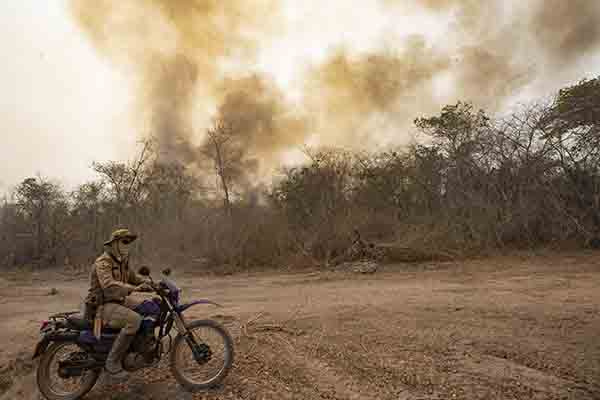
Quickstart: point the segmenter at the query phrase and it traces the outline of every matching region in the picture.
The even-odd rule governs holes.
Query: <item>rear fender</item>
[[[36,345],[32,359],[34,359],[40,356],[44,353],[51,342],[72,342],[77,343],[79,336],[79,332],[52,332],[45,335]]]
[[[50,341],[55,342],[77,342],[80,334],[80,332],[76,331],[73,331],[69,332],[63,332],[51,333],[47,334],[45,338],[46,338]]]

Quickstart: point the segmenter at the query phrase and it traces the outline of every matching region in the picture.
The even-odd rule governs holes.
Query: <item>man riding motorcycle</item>
[[[95,330],[101,329],[103,325],[116,329],[121,329],[106,359],[105,369],[117,378],[123,378],[128,375],[123,369],[121,361],[137,332],[142,320],[142,316],[132,310],[143,301],[130,295],[134,292],[142,292],[152,290],[146,279],[129,269],[129,247],[138,237],[127,229],[118,229],[112,233],[111,237],[104,245],[104,253],[95,260],[90,275],[90,285],[89,292],[85,300],[86,319],[94,319]]]

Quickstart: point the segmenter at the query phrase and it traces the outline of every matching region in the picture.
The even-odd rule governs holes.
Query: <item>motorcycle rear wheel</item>
[[[195,359],[191,349],[185,337],[179,334],[174,340],[170,356],[170,365],[172,373],[180,385],[187,390],[192,392],[200,390],[205,390],[217,386],[228,374],[233,364],[234,355],[233,340],[225,328],[215,321],[209,320],[197,320],[187,324],[188,330],[193,334],[195,339],[199,345],[206,344],[210,349],[212,356],[210,360],[204,363],[200,363]],[[199,373],[207,367],[211,363],[217,367],[216,371],[210,374],[205,378],[198,377]],[[186,371],[185,364],[190,364],[192,373]]]
[[[37,383],[40,393],[48,400],[79,400],[91,390],[95,384],[100,374],[101,370],[91,370],[85,371],[81,377],[63,379],[58,375],[58,371],[53,371],[54,363],[58,364],[58,362],[67,357],[72,353],[81,351],[75,343],[69,342],[57,342],[50,345],[45,352],[41,356],[37,371]],[[59,389],[55,383],[69,381],[73,382],[72,389]],[[61,351],[67,350],[65,354],[61,356]],[[66,349],[70,346],[72,350]]]

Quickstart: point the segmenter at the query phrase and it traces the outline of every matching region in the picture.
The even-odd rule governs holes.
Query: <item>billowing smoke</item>
[[[244,165],[250,166],[254,165],[256,169],[247,172],[255,172],[259,175],[269,174],[272,168],[278,166],[283,160],[277,158],[280,154],[289,148],[302,145],[308,128],[306,119],[296,110],[287,103],[283,93],[279,90],[271,80],[257,75],[251,75],[246,77],[225,79],[218,90],[218,96],[221,100],[217,115],[218,121],[230,130],[231,140],[241,152],[240,156]]]
[[[460,100],[472,101],[478,106],[497,112],[505,103],[508,98],[531,81],[535,76],[532,72],[532,68],[529,64],[510,52],[505,48],[491,46],[492,40],[484,45],[474,45],[461,48],[457,55],[457,60],[453,68],[456,90],[447,98],[445,102],[454,102]]]
[[[148,110],[151,130],[158,138],[162,157],[169,159],[174,158],[181,158],[186,164],[194,161],[196,156],[188,140],[192,132],[189,113],[194,100],[193,95],[193,89],[198,78],[198,66],[180,53],[164,61],[158,60],[153,69],[149,66],[151,72],[143,77],[147,80],[142,87],[147,91],[142,98],[142,107],[147,106]]]
[[[532,0],[522,4],[520,8],[516,7],[516,1],[443,0],[414,0],[420,5],[433,12],[454,12],[458,26],[472,39],[483,38],[482,45],[492,36],[495,42],[491,49],[499,47],[512,48],[514,52],[526,51],[530,57],[537,56],[539,46],[548,58],[541,61],[553,63],[560,61],[556,68],[568,67],[573,60],[597,49],[600,43],[600,2],[593,0],[575,0],[571,1],[555,0]],[[520,48],[520,42],[533,39],[534,43]],[[399,0],[384,0],[388,4],[399,3]],[[508,12],[508,18],[504,18]]]
[[[553,61],[562,60],[562,65],[566,66],[572,61],[572,57],[579,57],[591,51],[597,50],[600,43],[600,3],[595,0],[533,0],[526,2],[513,1],[445,0],[411,0],[416,4],[432,12],[441,13],[453,13],[457,24],[456,28],[462,30],[473,39],[481,38],[488,39],[490,35],[496,35],[496,44],[519,48],[519,42],[533,37],[536,45],[527,47],[537,53],[535,46],[540,46]],[[397,6],[404,2],[400,0],[381,0],[384,5]],[[510,30],[518,35],[509,35]],[[504,17],[508,15],[508,20]]]
[[[422,37],[413,37],[404,48],[395,53],[387,52],[353,55],[341,50],[326,63],[312,70],[307,80],[306,90],[308,107],[319,120],[319,127],[324,136],[319,142],[327,144],[343,144],[349,147],[364,147],[365,142],[361,140],[374,133],[376,129],[385,128],[386,123],[391,121],[395,128],[404,128],[406,123],[422,112],[432,112],[435,104],[435,88],[432,80],[450,67],[450,60],[447,56],[427,47]]]
[[[596,0],[534,0],[526,2],[515,0],[378,0],[388,13],[427,12],[449,22],[446,35],[435,43],[428,35],[404,37],[392,45],[359,52],[351,47],[332,51],[321,64],[312,66],[304,80],[302,112],[286,101],[286,96],[270,78],[258,74],[253,65],[257,52],[285,29],[281,8],[285,0],[150,0],[130,2],[111,0],[71,0],[73,15],[100,51],[135,76],[138,104],[137,114],[143,134],[150,133],[157,137],[165,158],[182,160],[190,165],[199,162],[201,143],[196,142],[215,118],[232,127],[241,163],[248,172],[263,174],[280,162],[282,152],[305,143],[309,133],[316,135],[318,143],[359,147],[389,139],[404,141],[414,118],[437,112],[445,104],[466,100],[493,111],[499,110],[514,96],[535,80],[545,83],[580,59],[598,49],[600,42],[600,3]],[[321,43],[306,43],[306,46],[317,46]]]
[[[192,164],[199,156],[192,139],[199,133],[193,122],[197,120],[209,120],[208,110],[214,109],[220,100],[219,96],[223,91],[223,70],[227,61],[234,60],[241,65],[252,63],[260,41],[276,32],[277,1],[261,0],[249,2],[242,0],[150,0],[127,2],[112,0],[89,1],[85,0],[71,0],[72,13],[98,49],[125,68],[133,68],[133,75],[137,76],[138,112],[136,116],[144,133],[149,133],[158,138],[161,156],[167,159],[178,159]]]
[[[309,81],[309,95],[314,109],[323,114],[320,126],[324,126],[326,137],[323,141],[335,143],[344,142],[363,146],[366,141],[356,139],[357,135],[362,139],[371,136],[369,142],[386,141],[389,136],[406,142],[414,117],[438,112],[443,105],[461,100],[472,101],[478,106],[494,111],[500,109],[505,100],[532,80],[533,75],[528,61],[522,58],[514,41],[517,35],[510,25],[485,24],[482,18],[500,11],[495,3],[474,1],[426,0],[422,5],[430,12],[454,12],[453,34],[440,43],[433,43],[422,36],[409,36],[398,49],[364,53],[352,56],[342,52],[331,56],[328,61],[312,71]],[[397,0],[385,0],[385,5],[392,6]],[[343,142],[344,136],[352,139]]]
[[[503,17],[502,2],[471,0],[415,0],[411,1],[391,0],[380,0],[381,4],[399,15],[420,9],[429,14],[434,13],[440,17],[449,16],[450,21],[447,35],[425,54],[417,58],[411,57],[411,53],[402,55],[400,60],[410,65],[415,70],[428,70],[433,73],[427,77],[426,82],[444,77],[446,85],[450,88],[429,87],[424,91],[419,90],[417,81],[416,95],[420,103],[428,106],[422,111],[427,112],[439,109],[443,104],[460,100],[472,101],[481,107],[496,109],[502,105],[502,101],[531,80],[530,69],[527,62],[521,59],[515,49],[519,44],[513,40],[517,36],[513,25],[504,23]],[[402,101],[401,107],[410,109],[412,105]],[[438,66],[432,72],[430,67],[432,65]],[[417,114],[423,108],[418,107]]]
[[[373,118],[381,126],[390,121],[397,130],[405,131],[415,116],[438,111],[444,104],[465,100],[492,111],[499,111],[517,93],[535,80],[553,79],[553,74],[569,69],[575,60],[598,49],[600,42],[600,2],[593,0],[561,1],[532,1],[518,7],[516,1],[442,0],[380,0],[380,4],[399,15],[417,9],[449,18],[449,34],[434,46],[413,37],[403,51],[393,55],[381,52],[362,54],[352,59],[344,52],[332,55],[328,61],[312,72],[309,86],[316,109],[325,113],[321,126],[325,126],[326,141],[338,143],[345,137],[351,138],[348,143],[356,143],[356,135],[366,136],[370,134],[385,135],[386,131],[373,124]],[[439,87],[438,82],[445,82],[446,88]],[[539,78],[544,70],[549,76]]]
[[[540,3],[532,15],[530,28],[536,39],[537,43],[554,64],[566,66],[575,59],[591,52],[599,50],[600,38],[600,2],[593,0],[573,0],[569,1],[555,0],[546,0]]]

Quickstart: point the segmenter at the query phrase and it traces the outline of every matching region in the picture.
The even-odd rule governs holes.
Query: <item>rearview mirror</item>
[[[147,266],[143,266],[139,268],[138,273],[143,276],[149,276],[150,274],[150,270]]]

